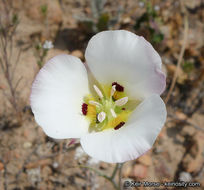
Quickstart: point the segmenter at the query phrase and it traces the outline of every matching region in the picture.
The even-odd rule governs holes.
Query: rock
[[[49,165],[53,162],[52,161],[51,159],[43,159],[45,160],[41,160],[29,163],[26,165],[25,166],[26,169],[36,168],[42,166],[42,167],[48,165]]]
[[[128,163],[125,163],[123,167],[123,171],[122,174],[124,178],[130,178],[128,177],[132,176],[132,171],[133,167],[131,162],[126,162]]]
[[[32,143],[30,142],[25,142],[23,145],[24,148],[27,149],[32,147]]]
[[[85,153],[81,146],[78,146],[75,151],[74,159],[78,161],[80,163],[85,163],[87,161],[88,155],[87,156],[86,151]]]
[[[52,169],[48,166],[46,166],[42,168],[41,174],[45,181],[46,180],[47,180],[50,175],[52,174]]]
[[[41,175],[40,168],[33,168],[35,169],[31,169],[27,170],[28,178],[32,185],[34,185],[39,182],[41,181]]]
[[[136,164],[135,166],[134,164],[133,171],[133,176],[134,178],[138,178],[143,179],[147,177],[147,166],[145,166],[141,164]]]
[[[182,181],[188,182],[192,180],[192,177],[190,173],[186,172],[181,172],[179,175],[179,180]]]
[[[175,113],[178,119],[182,120],[186,120],[187,119],[187,115],[180,111],[176,111]]]
[[[190,0],[186,0],[182,2],[184,3],[184,4],[187,8],[191,9],[194,9],[199,6],[201,5],[201,1],[203,0],[198,0],[194,1]]]
[[[144,155],[139,157],[137,160],[138,162],[146,166],[150,166],[152,163],[152,159],[149,154],[144,154]]]
[[[187,136],[185,135],[192,136],[196,133],[196,130],[193,126],[187,125],[182,129],[181,134],[183,136]]]
[[[78,189],[83,189],[85,181],[84,179],[77,176],[75,178],[75,182],[77,186],[78,187],[80,188]]]
[[[165,160],[159,159],[154,162],[155,167],[155,171],[158,176],[162,176],[162,178],[169,178],[171,175],[171,170],[168,165],[167,161],[164,159]]]
[[[111,166],[109,164],[104,162],[100,162],[99,168],[104,170],[107,169],[109,169],[107,168]]]
[[[4,169],[4,166],[2,162],[0,162],[0,171]]]
[[[122,24],[127,24],[131,23],[131,18],[130,17],[126,17],[122,20]]]
[[[59,167],[59,163],[57,162],[55,162],[52,164],[53,168],[57,169]]]
[[[84,60],[84,56],[82,52],[83,51],[77,50],[75,50],[71,52],[71,55],[75,56],[81,59],[82,60]]]
[[[6,164],[6,168],[8,173],[17,174],[19,171],[19,169],[21,165],[16,162],[17,161],[11,161],[13,162],[9,162]]]
[[[88,165],[95,165],[100,164],[100,161],[98,159],[94,158],[92,158],[90,157],[87,162]]]
[[[204,163],[203,157],[204,143],[204,134],[200,132],[198,133],[196,133],[192,138],[190,143],[191,145],[189,149],[189,151],[185,157],[182,162],[182,165],[185,170],[186,171],[190,173],[192,172],[197,173],[200,169]]]

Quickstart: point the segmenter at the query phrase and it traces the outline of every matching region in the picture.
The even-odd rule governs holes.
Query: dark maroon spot
[[[122,108],[122,110],[126,110],[126,108]]]
[[[100,123],[98,119],[98,114],[96,114],[96,123]]]
[[[118,82],[114,82],[113,81],[112,86],[115,85],[116,85],[116,91],[123,92],[124,91],[124,87],[117,83]]]
[[[125,123],[126,122],[121,122],[113,129],[117,130],[122,127]]]
[[[87,113],[88,105],[85,103],[83,103],[82,106],[82,111],[83,115],[86,115]]]

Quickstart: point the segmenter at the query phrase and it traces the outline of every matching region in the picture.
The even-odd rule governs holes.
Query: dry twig
[[[12,62],[11,59],[13,56],[13,46],[14,46],[13,42],[13,38],[15,34],[17,26],[18,26],[18,19],[17,15],[13,13],[12,7],[12,3],[13,2],[9,1],[2,0],[2,8],[1,14],[5,16],[3,20],[0,16],[0,64],[2,72],[7,82],[9,91],[10,91],[10,95],[6,95],[6,94],[7,93],[3,92],[15,111],[17,116],[18,122],[20,125],[22,123],[22,119],[17,100],[17,92],[16,90],[21,80],[21,78],[17,80],[16,85],[14,82],[14,76],[17,64],[18,64],[20,58],[21,52],[20,50],[17,56],[16,61]]]
[[[184,54],[187,42],[188,33],[189,27],[188,17],[186,13],[184,15],[184,37],[182,47],[180,52],[179,57],[177,64],[177,65],[172,81],[171,85],[166,98],[165,101],[166,105],[167,104],[169,100],[173,90],[175,86],[178,75],[178,72],[180,68],[181,64],[181,63],[183,59]]]

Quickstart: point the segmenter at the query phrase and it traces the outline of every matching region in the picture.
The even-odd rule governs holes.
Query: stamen
[[[122,106],[125,105],[128,101],[128,97],[125,97],[120,99],[116,101],[115,100],[115,104],[118,106]]]
[[[113,96],[116,90],[116,85],[113,85],[111,89],[111,98]]]
[[[116,118],[117,116],[114,110],[111,108],[110,111],[113,117]]]
[[[83,103],[82,106],[82,111],[83,115],[86,115],[87,113],[88,105],[85,103]]]
[[[95,101],[89,101],[89,104],[100,107],[101,106],[103,106],[101,104]]]
[[[94,89],[99,97],[102,98],[103,98],[103,95],[99,88],[95,85],[93,85]]]
[[[104,121],[106,117],[106,113],[104,112],[100,112],[97,116],[97,118],[100,123]]]
[[[113,129],[117,130],[122,127],[125,123],[126,122],[121,122]]]
[[[124,87],[117,83],[118,82],[114,82],[113,81],[112,86],[115,85],[116,85],[116,91],[123,92],[124,91]]]

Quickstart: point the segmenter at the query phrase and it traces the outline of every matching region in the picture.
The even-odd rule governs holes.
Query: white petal
[[[35,116],[36,121],[43,129],[47,135],[53,138],[59,139],[68,138],[79,138],[83,134],[87,132],[89,123],[85,119],[81,112],[81,108],[83,101],[84,96],[89,93],[88,88],[88,82],[86,69],[82,62],[77,58],[73,56],[65,55],[58,55],[47,62],[43,68],[39,72],[32,86],[31,98],[30,96],[32,110]]]
[[[115,31],[107,31],[101,32],[92,37],[88,44],[88,46],[85,53],[86,61],[90,69],[100,83],[106,84],[116,82],[125,86],[126,90],[130,91],[133,97],[138,96],[142,97],[146,97],[154,93],[158,94],[162,93],[165,87],[165,76],[161,70],[161,58],[151,45],[150,43],[146,41],[143,37],[140,37],[130,32],[122,30],[117,30]]]
[[[103,132],[93,133],[83,136],[80,141],[84,151],[92,157],[99,159],[99,160],[111,163],[119,163],[138,158],[140,156],[150,149],[155,141],[156,138],[160,131],[163,126],[166,119],[166,110],[165,105],[162,100],[158,95],[153,95],[143,101],[134,111],[128,121],[124,126],[117,130],[107,130]]]

